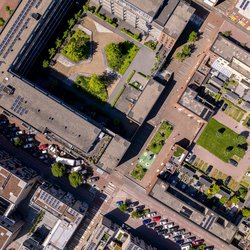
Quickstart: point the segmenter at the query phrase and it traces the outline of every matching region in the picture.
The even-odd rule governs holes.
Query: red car
[[[48,146],[48,144],[42,144],[44,145],[39,145],[38,148],[40,150],[46,149]]]
[[[154,222],[159,221],[161,218],[161,216],[155,216],[157,217],[153,217],[152,220]]]
[[[201,240],[197,240],[192,243],[194,247],[200,246],[204,244],[205,243],[204,239],[199,239]]]

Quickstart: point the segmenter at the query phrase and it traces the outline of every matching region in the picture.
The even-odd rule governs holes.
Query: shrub
[[[127,211],[128,207],[127,205],[123,203],[123,204],[118,207],[121,212],[125,213]]]
[[[233,196],[230,200],[231,202],[235,204],[235,205],[239,203],[239,198],[237,196]]]
[[[5,25],[5,21],[1,16],[0,18],[0,27],[4,26]]]
[[[134,39],[138,41],[139,41],[143,40],[141,38],[141,34],[139,33],[133,34],[135,33],[133,33],[129,30],[125,28],[123,28],[120,30]]]
[[[243,217],[245,217],[249,218],[250,216],[250,209],[246,208],[244,208],[243,207],[242,212]]]
[[[153,50],[155,50],[157,45],[157,42],[155,42],[151,40],[146,42],[143,44]]]

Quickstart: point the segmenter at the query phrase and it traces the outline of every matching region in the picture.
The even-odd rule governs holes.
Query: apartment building
[[[8,216],[15,208],[28,194],[35,183],[37,178],[37,174],[34,170],[26,168],[27,167],[22,166],[20,162],[16,159],[12,157],[4,151],[0,151],[0,216]]]
[[[96,250],[94,249],[102,250],[106,249],[113,250],[127,250],[131,249],[144,250],[156,250],[156,248],[149,245],[143,240],[138,237],[133,236],[133,235],[122,228],[111,220],[104,216],[103,215],[102,221],[96,229],[96,230],[90,239],[88,244],[85,250]]]
[[[30,206],[39,211],[42,219],[39,223],[35,232],[31,236],[31,237],[24,242],[24,246],[29,248],[34,247],[39,247],[39,249],[45,249],[52,250],[65,249],[66,245],[78,227],[85,215],[87,211],[88,207],[87,203],[77,200],[72,194],[64,192],[60,188],[49,183],[43,183],[36,191],[33,196],[30,202]],[[39,232],[43,232],[43,239],[37,240],[36,236]]]

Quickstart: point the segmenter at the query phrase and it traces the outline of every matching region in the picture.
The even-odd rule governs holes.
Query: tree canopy
[[[102,101],[106,101],[108,97],[106,86],[106,83],[98,76],[94,74],[90,78],[88,77],[81,76],[77,77],[75,84],[83,90],[92,95],[96,97]]]
[[[245,217],[249,218],[250,216],[250,209],[246,208],[244,208],[243,207],[242,212],[243,217]]]
[[[71,60],[77,62],[81,60],[85,60],[88,58],[90,51],[90,38],[87,34],[82,31],[78,29],[76,29],[74,33],[70,39],[65,47],[63,48],[62,53],[65,56]]]
[[[82,183],[83,179],[82,175],[81,174],[77,172],[72,172],[74,173],[70,173],[69,176],[69,181],[72,187],[73,186],[75,188],[76,188]]]
[[[66,173],[66,169],[65,165],[61,163],[55,162],[52,167],[51,170],[51,171],[53,175],[53,176],[57,177],[61,177]]]
[[[1,16],[0,18],[0,27],[4,26],[5,22],[5,21]]]
[[[198,37],[198,36],[197,32],[193,31],[189,34],[188,42],[189,42],[193,43],[197,41]]]

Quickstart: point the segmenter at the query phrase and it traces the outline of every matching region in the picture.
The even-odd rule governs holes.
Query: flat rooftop
[[[187,87],[183,94],[178,102],[180,104],[192,112],[205,120],[207,120],[213,115],[213,111],[207,107],[202,103],[197,100],[197,97],[198,93],[191,89],[192,88]]]
[[[22,0],[16,9],[13,15],[4,28],[1,32],[0,37],[0,57],[1,61],[6,62],[1,64],[1,70],[7,70],[9,66],[14,60],[21,49],[26,42],[34,28],[37,26],[38,22],[37,20],[31,17],[31,13],[38,13],[41,15],[43,15],[49,6],[54,0],[45,0],[47,1],[35,0],[26,1]],[[41,22],[42,20],[38,21]]]
[[[179,39],[178,38],[186,26],[191,17],[195,11],[195,9],[189,5],[184,2],[181,1],[177,6],[165,25],[164,30],[164,32],[171,36],[172,38],[177,39]]]
[[[8,240],[12,235],[12,233],[8,230],[2,226],[0,226],[0,249],[4,249],[3,248]]]
[[[168,0],[166,4],[164,6],[162,10],[159,15],[158,15],[154,21],[161,26],[164,27],[164,26],[173,12],[176,7],[180,1],[181,0]]]
[[[106,171],[106,172],[111,173],[112,171],[118,164],[124,155],[128,148],[130,144],[130,142],[129,142],[118,135],[115,135],[111,141],[101,157],[98,162],[97,165],[99,167]]]
[[[87,153],[101,131],[102,130],[89,121],[88,118],[80,116],[65,106],[63,102],[52,97],[48,96],[48,94],[28,84],[22,80],[16,77],[10,77],[6,84],[9,84],[15,88],[14,94],[10,95],[6,94],[2,91],[0,91],[0,105],[1,107],[25,122],[39,131],[44,133],[47,129],[66,141],[69,145],[72,145]]]
[[[161,202],[175,211],[179,214],[185,216],[183,213],[184,209],[189,211],[189,218],[186,217],[187,221],[191,222],[195,224],[199,227],[199,230],[204,230],[215,235],[224,241],[230,243],[234,235],[237,230],[237,228],[231,224],[227,222],[224,227],[215,222],[211,223],[207,230],[201,227],[205,221],[210,221],[210,215],[207,208],[205,214],[200,213],[199,211],[190,206],[185,202],[166,191],[168,185],[163,181],[158,179],[155,185],[149,195],[153,197],[157,200]],[[218,218],[219,218],[217,214],[213,214]],[[205,222],[204,227],[208,226]],[[190,201],[192,200],[190,197]]]
[[[216,54],[223,58],[229,62],[232,62],[234,57],[235,58],[237,59],[241,62],[249,67],[250,67],[250,53],[246,50],[234,43],[222,35],[220,33],[217,37],[210,50]]]
[[[131,0],[123,0],[118,2],[127,2],[133,5],[142,11],[146,13],[152,17],[154,17],[156,13],[162,4],[163,4],[164,0]]]
[[[142,124],[158,99],[162,92],[165,86],[163,85],[151,78],[147,84],[145,88],[132,108],[128,114],[128,117],[136,122],[140,124]]]

